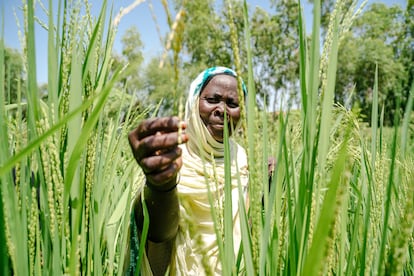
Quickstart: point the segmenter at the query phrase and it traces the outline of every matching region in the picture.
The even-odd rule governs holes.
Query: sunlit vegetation
[[[171,31],[162,38],[165,49],[163,54],[144,63],[140,34],[133,28],[123,35],[123,53],[113,51],[114,36],[118,35],[111,4],[103,0],[99,15],[92,15],[88,1],[58,1],[59,7],[50,6],[56,1],[45,2],[46,10],[58,10],[56,17],[49,12],[47,22],[40,22],[36,14],[40,8],[30,0],[23,4],[22,54],[6,47],[2,38],[0,45],[0,197],[0,275],[121,275],[124,265],[130,218],[130,206],[137,184],[143,181],[143,175],[130,152],[126,134],[143,119],[160,115],[180,115],[190,80],[206,66],[222,65],[234,68],[244,79],[248,87],[241,134],[236,137],[247,150],[249,161],[249,209],[239,203],[243,244],[238,255],[222,240],[232,239],[231,231],[217,232],[224,275],[414,275],[414,184],[413,66],[414,21],[413,1],[409,0],[405,8],[375,4],[362,11],[355,1],[340,0],[335,3],[314,1],[313,25],[307,33],[299,1],[273,1],[274,14],[238,1],[226,0],[218,7],[211,1],[174,1],[175,5],[163,4]],[[38,88],[36,74],[36,47],[48,47],[48,76],[48,83]],[[34,27],[37,23],[47,30],[49,39],[40,46],[35,43]],[[276,159],[275,169],[269,185],[268,156]],[[219,215],[213,218],[224,217],[224,224],[233,218]],[[222,214],[226,214],[230,204],[224,204]]]

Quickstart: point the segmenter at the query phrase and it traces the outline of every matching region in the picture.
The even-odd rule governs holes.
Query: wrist
[[[176,176],[173,180],[161,186],[155,185],[148,181],[147,179],[146,184],[146,185],[148,188],[150,190],[154,192],[161,193],[167,193],[175,190],[178,184],[177,178]]]

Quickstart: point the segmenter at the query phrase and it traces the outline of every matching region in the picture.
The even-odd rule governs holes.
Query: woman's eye
[[[228,102],[227,105],[228,106],[231,108],[235,108],[239,107],[239,104],[234,102]]]
[[[220,100],[217,98],[206,98],[207,102],[211,104],[215,104],[219,103]]]

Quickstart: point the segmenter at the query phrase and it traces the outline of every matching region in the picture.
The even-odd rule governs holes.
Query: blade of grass
[[[274,209],[272,205],[269,204],[269,186],[268,163],[268,147],[267,143],[268,139],[267,135],[268,131],[267,122],[267,113],[265,110],[261,115],[261,119],[263,123],[263,127],[262,132],[263,133],[262,140],[262,186],[261,188],[263,196],[262,203],[262,211],[265,215],[264,216],[264,225],[262,229],[262,233],[259,250],[259,275],[264,275],[266,269],[267,249],[271,239],[270,240],[271,235],[270,230],[270,224],[273,220],[270,214],[273,214]],[[266,104],[263,105],[266,106]]]
[[[320,4],[320,0],[315,0],[313,7],[313,21],[312,36],[310,48],[310,59],[309,74],[307,80],[307,89],[308,97],[307,116],[308,122],[307,126],[309,133],[309,146],[312,146],[314,144],[314,140],[316,136],[316,128],[315,123],[317,120],[316,108],[317,108],[319,92],[318,88],[319,86],[319,75],[320,53],[320,23],[321,17]]]
[[[320,132],[319,134],[318,165],[321,170],[325,170],[325,164],[327,159],[327,155],[330,144],[330,137],[332,129],[332,117],[334,100],[337,65],[338,50],[339,40],[339,17],[334,18],[331,41],[331,48],[328,56],[327,79],[327,83],[323,96],[321,110]]]
[[[283,158],[285,169],[287,173],[286,180],[286,195],[288,219],[288,226],[289,232],[288,238],[287,245],[288,243],[287,263],[290,267],[290,275],[297,275],[298,271],[297,265],[299,253],[299,242],[300,240],[297,236],[297,231],[295,222],[296,218],[295,202],[297,197],[297,183],[294,175],[296,171],[295,168],[295,163],[293,160],[293,156],[288,153],[293,151],[291,151],[291,144],[288,144],[286,137],[282,140],[283,152],[284,158]],[[281,132],[285,137],[286,133]],[[286,269],[286,275],[288,272]]]
[[[378,258],[376,262],[376,275],[382,275],[384,267],[385,251],[387,244],[388,223],[390,219],[390,212],[392,201],[393,195],[393,191],[395,188],[394,177],[396,162],[397,141],[399,128],[399,117],[398,111],[394,119],[394,131],[393,138],[391,146],[391,159],[390,170],[386,190],[385,197],[384,205],[385,203],[384,210],[383,221],[379,252],[378,253]],[[397,98],[397,103],[396,110],[399,110],[400,106],[399,102],[399,98]]]
[[[385,108],[383,103],[381,110],[380,121],[380,128],[379,139],[379,143],[378,148],[379,146],[379,152],[380,156],[383,156],[383,138],[384,122]]]
[[[300,73],[299,79],[300,83],[301,101],[302,102],[301,109],[303,119],[306,119],[305,115],[308,111],[308,95],[306,82],[307,68],[307,56],[308,56],[307,52],[306,29],[305,22],[303,19],[303,11],[302,6],[300,0],[298,0],[298,4],[300,8],[299,11],[298,21],[299,35],[299,50],[300,54],[299,65],[299,75]]]
[[[148,210],[145,203],[145,200],[142,200],[143,211],[144,215],[143,228],[141,233],[141,237],[140,244],[138,260],[135,275],[140,275],[140,269],[142,261],[143,253],[145,249],[146,239],[147,241],[147,235],[149,227],[149,217]]]
[[[57,94],[58,88],[58,74],[55,73],[58,72],[58,51],[59,49],[55,43],[55,41],[58,41],[58,32],[55,32],[55,28],[53,14],[53,1],[49,0],[49,15],[48,19],[49,23],[48,28],[48,99],[49,109],[54,117],[50,116],[49,119],[51,122],[55,122],[58,114],[58,92]]]
[[[69,102],[69,112],[78,107],[82,104],[83,94],[84,89],[81,82],[82,67],[82,53],[76,44],[76,40],[71,40],[71,50],[70,81],[69,94],[68,98]],[[69,221],[76,222],[76,213],[82,209],[83,199],[79,193],[82,193],[84,189],[81,186],[83,182],[80,178],[80,170],[83,168],[80,162],[75,163],[69,163],[67,169],[79,171],[75,174],[70,190],[65,190],[64,195],[66,198],[66,191],[70,197],[72,201],[71,207],[72,215]],[[79,152],[79,148],[74,149],[77,145],[77,142],[82,132],[82,126],[83,114],[79,113],[67,124],[67,155],[71,157],[74,151]],[[70,223],[72,236],[71,237],[72,240],[71,244],[78,250],[77,246],[76,246],[78,238],[78,228],[75,223]],[[78,19],[74,20],[75,25],[72,26],[72,32],[78,28]],[[75,261],[75,256],[71,256],[71,260]],[[86,140],[90,137],[82,137]],[[68,206],[65,202],[63,206]]]
[[[323,257],[326,252],[327,238],[330,232],[334,226],[335,214],[337,207],[338,188],[342,183],[341,179],[345,170],[348,155],[347,153],[347,149],[349,137],[349,128],[347,131],[347,135],[341,146],[337,159],[334,165],[332,174],[324,200],[321,207],[320,218],[319,218],[311,245],[305,261],[303,270],[301,275],[318,275],[320,272],[324,264],[324,259]]]
[[[315,167],[317,143],[316,139],[318,130],[316,127],[317,117],[317,110],[319,90],[318,91],[319,83],[320,41],[320,1],[318,0],[314,3],[313,25],[310,49],[309,65],[307,56],[301,57],[300,61],[301,73],[301,77],[306,79],[301,81],[301,85],[306,85],[300,89],[307,89],[300,94],[306,93],[306,107],[302,107],[307,113],[302,113],[303,117],[303,140],[302,163],[300,174],[300,184],[298,190],[298,197],[294,199],[296,200],[295,211],[296,222],[295,237],[299,244],[297,264],[298,272],[302,268],[305,257],[305,252],[307,252],[309,227],[311,210],[311,205],[314,182],[314,171]],[[300,25],[300,34],[304,32],[304,27]],[[306,46],[305,40],[300,46]],[[301,54],[306,54],[305,50],[301,50]],[[302,39],[307,40],[303,36]]]
[[[9,146],[7,137],[9,137],[7,123],[8,119],[6,113],[6,101],[4,97],[5,93],[4,89],[5,67],[5,59],[4,55],[5,47],[3,38],[4,36],[4,17],[2,17],[1,21],[0,52],[0,108],[0,130],[3,137],[0,142],[1,148],[0,164],[3,164],[5,160],[7,160],[10,155],[8,150]],[[4,12],[2,9],[2,15]]]
[[[255,117],[256,119],[256,92],[254,84],[252,57],[251,41],[249,17],[248,12],[247,1],[244,0],[243,7],[243,16],[245,27],[244,26],[245,43],[247,58],[248,81],[247,118],[247,129],[248,167],[250,168],[249,181],[249,189],[250,211],[252,223],[252,242],[253,262],[256,272],[259,266],[261,227],[261,189],[262,185],[256,180],[257,178],[253,177],[253,173],[257,167],[256,166],[255,148],[256,142],[255,136],[256,128]]]
[[[371,126],[372,130],[371,151],[371,164],[367,163],[369,162],[365,150],[362,151],[363,164],[364,174],[363,175],[368,183],[367,190],[365,195],[366,199],[365,204],[366,206],[364,216],[364,226],[362,243],[360,275],[364,275],[367,255],[368,242],[367,238],[371,223],[371,202],[375,189],[374,180],[376,152],[377,150],[377,140],[378,118],[378,67],[376,66],[374,81],[372,111],[372,117]],[[361,141],[362,148],[364,149],[363,143]],[[380,140],[382,136],[381,134]]]
[[[224,111],[224,151],[224,174],[225,178],[224,185],[224,240],[226,241],[224,244],[224,257],[225,266],[226,270],[222,270],[224,275],[232,275],[235,273],[234,258],[234,252],[233,229],[233,213],[232,206],[233,202],[232,197],[232,178],[230,153],[229,136],[228,124],[227,119],[227,115]]]
[[[412,108],[413,110],[414,94],[414,81],[413,81],[409,95],[409,96],[406,107],[402,126],[401,133],[401,150],[400,148],[402,160],[406,157],[407,151],[407,144],[409,141],[408,131],[411,118]]]
[[[362,220],[360,214],[363,204],[362,196],[357,187],[356,186],[356,182],[359,181],[360,173],[359,169],[354,169],[353,180],[351,180],[351,188],[354,193],[357,199],[356,203],[357,205],[353,214],[353,222],[352,220],[353,225],[352,229],[350,233],[350,246],[346,262],[346,266],[345,275],[354,275],[357,270],[354,263],[358,263],[359,257],[356,251],[358,246],[359,240],[360,235],[358,235],[359,227],[360,229],[360,224]]]
[[[241,236],[242,234],[241,240],[242,244],[241,245],[243,252],[245,267],[247,275],[254,275],[254,269],[252,251],[252,243],[249,223],[244,200],[239,200],[239,206],[238,204],[239,210],[240,220]],[[239,198],[243,198],[245,197],[241,183],[240,178],[238,180],[238,186]],[[237,171],[239,171],[237,161],[236,163]]]
[[[96,23],[92,33],[85,57],[85,62],[83,63],[82,74],[82,83],[85,84],[86,78],[90,76],[92,83],[95,83],[95,79],[97,69],[96,66],[97,62],[96,61],[98,54],[96,50],[97,49],[97,44],[102,38],[102,27],[104,23],[106,11],[106,7],[107,1],[103,1],[97,24]],[[107,44],[111,45],[110,43]]]
[[[268,251],[269,240],[268,238],[271,234],[271,228],[272,216],[274,216],[274,208],[275,204],[280,204],[281,200],[280,199],[278,203],[276,200],[276,194],[281,195],[282,193],[281,186],[276,185],[276,179],[278,179],[278,168],[281,162],[277,162],[274,169],[274,173],[272,177],[272,181],[269,192],[269,199],[264,201],[265,206],[264,211],[264,222],[262,240],[261,245],[260,264],[259,275],[266,275],[266,264],[267,260],[266,255]],[[280,142],[278,147],[277,156],[276,160],[282,160],[282,153],[283,145],[287,142],[285,141],[286,129],[289,116],[289,111],[286,117],[286,123],[281,115],[280,121],[280,125],[281,131],[279,140]],[[280,212],[276,212],[276,215],[273,221],[278,222],[280,218]],[[276,254],[275,257],[271,258],[273,260],[277,257],[277,252],[270,251]],[[267,133],[266,127],[264,127],[264,133]],[[274,233],[275,237],[278,237],[277,233]],[[268,188],[263,191],[266,193]],[[269,272],[270,271],[275,271],[270,268]],[[267,175],[267,169],[265,174]],[[277,231],[274,228],[273,231]],[[276,228],[277,223],[274,227]],[[264,183],[268,184],[267,182]]]
[[[28,109],[29,117],[28,115],[29,124],[30,128],[29,137],[32,138],[36,137],[36,122],[38,118],[39,114],[38,92],[37,87],[36,62],[35,38],[34,23],[34,5],[33,0],[27,0],[27,29],[26,34],[27,56],[27,71],[30,72],[27,77],[28,81],[27,97],[28,105]]]
[[[372,131],[371,138],[372,138],[371,145],[371,164],[372,168],[375,168],[376,157],[377,147],[377,141],[378,119],[378,65],[376,65],[375,74],[373,93],[372,113],[371,122],[371,127]],[[375,172],[375,170],[372,170],[373,175]]]
[[[4,86],[0,85],[0,131],[3,137],[0,142],[0,164],[3,164],[5,159],[6,161],[9,156],[8,145],[8,139],[4,139],[8,137],[8,133],[6,111],[5,104],[6,102],[4,98]],[[6,245],[6,238],[5,234],[6,232],[4,218],[4,204],[3,185],[0,185],[0,244]],[[3,41],[4,33],[4,16],[2,17],[1,21],[0,52],[0,84],[4,83],[4,67],[4,39]],[[9,264],[7,248],[6,246],[1,246],[0,251],[0,268],[1,266],[0,274],[5,275],[9,274]],[[6,179],[0,175],[2,182],[6,183]],[[4,11],[2,8],[1,13],[4,15]]]
[[[343,275],[344,273],[344,268],[346,264],[346,253],[348,240],[348,236],[347,229],[349,221],[348,220],[348,207],[349,199],[348,194],[347,192],[344,196],[344,201],[342,206],[341,206],[339,222],[340,225],[338,227],[339,231],[338,236],[340,236],[340,238],[338,242],[339,246],[338,258],[337,267],[338,275]],[[331,266],[335,267],[334,265]]]
[[[361,166],[362,174],[361,185],[364,189],[362,193],[364,200],[363,227],[363,232],[361,242],[360,260],[359,275],[363,276],[365,272],[366,260],[368,254],[367,249],[369,240],[367,238],[370,227],[371,221],[371,205],[373,189],[372,187],[374,183],[373,182],[371,170],[369,163],[367,151],[362,140],[360,143],[361,147]]]

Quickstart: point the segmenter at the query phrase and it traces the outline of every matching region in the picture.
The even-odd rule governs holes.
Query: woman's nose
[[[220,101],[217,105],[214,112],[215,115],[224,116],[225,104],[223,101]]]

